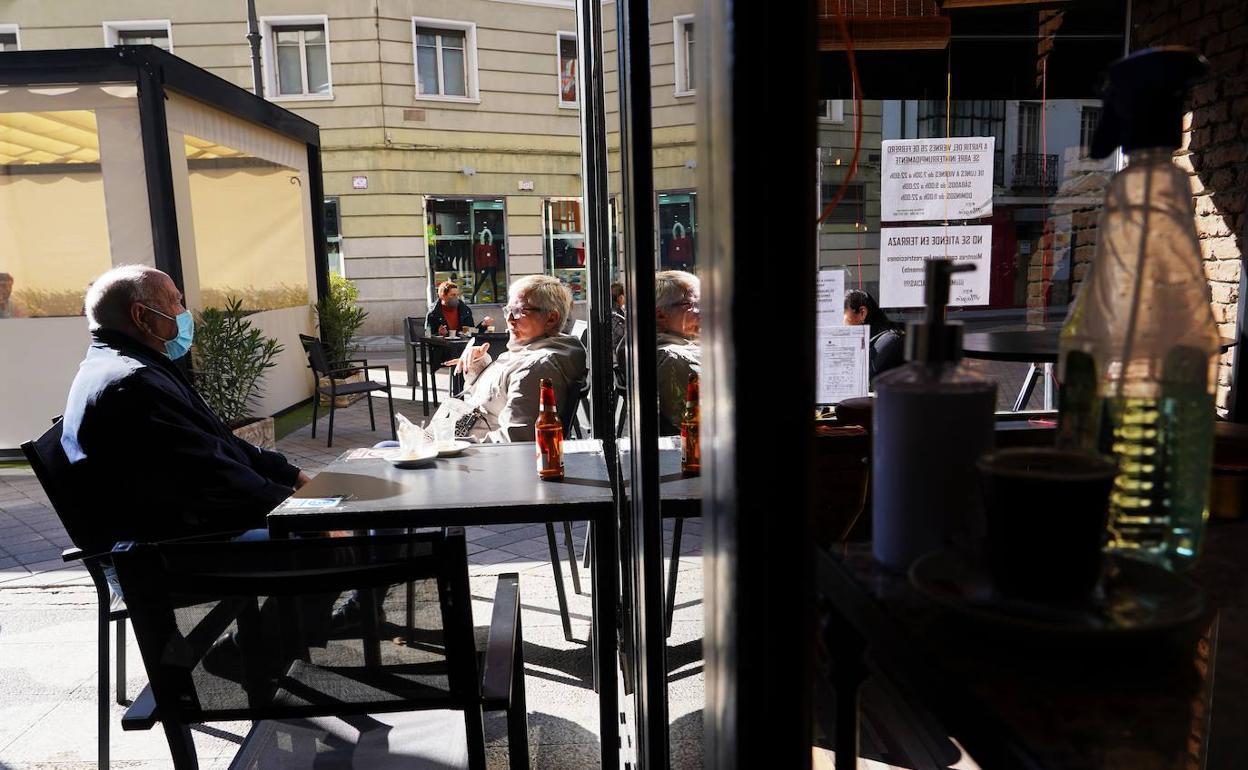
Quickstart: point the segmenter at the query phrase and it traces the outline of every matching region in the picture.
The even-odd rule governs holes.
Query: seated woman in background
[[[477,440],[514,441],[532,441],[540,404],[540,379],[551,379],[559,408],[564,406],[569,389],[580,390],[587,377],[586,352],[578,338],[560,332],[572,309],[573,300],[570,292],[556,277],[531,274],[515,281],[509,289],[509,300],[503,312],[511,335],[506,349],[493,359],[489,354],[489,342],[479,346],[469,345],[454,364],[456,372],[465,373],[464,403],[479,410],[481,416],[469,434]]]
[[[849,326],[868,325],[870,342],[869,365],[870,379],[874,380],[877,375],[904,363],[904,333],[900,324],[892,322],[869,293],[858,289],[850,289],[845,292],[844,307],[844,323]]]
[[[452,281],[447,280],[438,285],[439,301],[433,305],[426,318],[426,335],[446,335],[449,330],[464,332],[475,326],[480,331],[485,331],[494,320],[487,315],[480,324],[474,323],[472,309],[461,299],[459,286]]]

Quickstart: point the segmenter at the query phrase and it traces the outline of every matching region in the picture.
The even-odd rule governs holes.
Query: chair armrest
[[[156,712],[156,705],[150,684],[145,686],[126,711],[121,722],[122,730],[149,730],[159,721]]]
[[[368,366],[368,360],[363,358],[357,359],[347,359],[339,361],[334,361],[328,363],[331,368],[351,368],[350,364],[360,364],[366,367]]]
[[[350,366],[352,367],[334,368],[324,374],[331,379],[342,379],[355,373],[360,372],[364,373],[365,378],[367,378],[367,368],[362,366]]]
[[[517,573],[506,573],[499,576],[494,600],[492,617],[488,633],[482,673],[482,702],[486,708],[504,708],[510,705],[513,679],[517,672],[513,671],[516,646],[523,643],[519,629],[520,597]]]
[[[84,560],[88,555],[80,549],[75,547],[64,549],[62,553],[62,558],[64,562],[69,562],[73,561]]]

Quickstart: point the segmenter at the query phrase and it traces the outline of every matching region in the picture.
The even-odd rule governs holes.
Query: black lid
[[[1127,152],[1143,148],[1157,148],[1176,149],[1181,145],[1184,96],[1190,83],[1205,74],[1209,66],[1204,57],[1188,47],[1167,46],[1140,50],[1110,64],[1107,85],[1104,92],[1102,113],[1091,143],[1090,156],[1097,159],[1107,157],[1119,145]]]
[[[933,364],[957,361],[962,357],[962,323],[945,321],[946,308],[949,298],[952,273],[974,271],[976,266],[968,263],[956,264],[947,259],[933,259],[927,261],[925,267],[925,316],[923,321],[909,323],[907,327],[906,348],[906,360],[919,363]]]

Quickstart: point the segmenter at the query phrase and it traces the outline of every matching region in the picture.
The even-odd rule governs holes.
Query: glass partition
[[[105,187],[100,161],[100,143],[95,111],[86,109],[49,112],[0,112],[0,318],[82,316],[85,291],[91,280],[111,266],[109,232],[105,204]]]
[[[561,198],[545,200],[543,207],[543,252],[546,272],[556,277],[569,288],[575,301],[585,301],[588,292],[584,227],[582,223],[581,201],[577,199]]]
[[[186,156],[192,220],[194,224],[194,251],[198,272],[201,307],[224,307],[230,298],[241,299],[244,309],[256,311],[308,305],[308,251],[305,202],[299,171],[228,146],[186,134],[184,148]]]

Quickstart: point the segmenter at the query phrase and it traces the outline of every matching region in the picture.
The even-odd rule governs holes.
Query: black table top
[[[292,496],[292,500],[345,496],[341,503],[329,508],[293,508],[289,502],[268,514],[268,528],[278,534],[300,531],[397,527],[456,526],[592,519],[612,507],[613,499],[602,452],[564,453],[565,479],[556,483],[538,479],[533,442],[472,446],[459,457],[437,459],[422,468],[398,469],[382,458],[346,459],[352,452],[346,452]]]
[[[983,767],[1023,767],[1102,770],[1158,770],[1181,767],[1238,768],[1248,755],[1248,648],[1248,571],[1242,567],[1242,554],[1248,546],[1248,522],[1211,520],[1201,558],[1188,577],[1204,589],[1212,612],[1188,630],[1126,641],[1053,641],[979,627],[926,600],[906,579],[874,562],[868,543],[853,543],[834,552],[820,551],[820,591],[865,638],[876,666],[903,692],[933,714]]]
[[[1033,330],[1010,330],[967,333],[963,339],[963,352],[966,357],[985,360],[1037,363],[1054,363],[1058,362],[1060,326]],[[1220,350],[1224,352],[1238,343],[1231,338],[1220,338]]]

